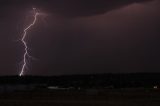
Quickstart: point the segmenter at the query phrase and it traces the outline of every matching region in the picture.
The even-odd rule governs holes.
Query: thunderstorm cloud
[[[0,2],[0,8],[3,9],[3,7],[12,7],[21,8],[34,6],[44,11],[46,11],[55,14],[61,15],[67,17],[87,16],[90,16],[98,14],[103,14],[107,12],[111,11],[115,9],[118,9],[125,6],[136,3],[142,3],[151,1],[153,0],[33,0],[35,1],[29,0],[25,0],[27,1],[21,0],[13,0],[15,1],[7,0],[3,0],[1,1]]]

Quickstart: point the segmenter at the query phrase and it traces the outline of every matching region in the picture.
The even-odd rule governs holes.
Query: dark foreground
[[[147,89],[138,88],[134,89],[104,89],[99,90],[95,89],[85,90],[57,90],[49,91],[51,90],[46,91],[42,91],[35,90],[37,91],[20,92],[16,91],[18,92],[2,93],[0,95],[0,106],[160,106],[160,90],[158,89]]]

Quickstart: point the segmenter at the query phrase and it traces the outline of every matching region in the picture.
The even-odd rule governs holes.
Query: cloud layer
[[[117,9],[130,4],[137,3],[139,3],[151,1],[153,0],[91,0],[93,1],[89,0],[33,0],[35,1],[29,0],[25,1],[19,0],[13,1],[7,0],[3,1],[5,0],[1,1],[0,0],[1,8],[8,6],[16,6],[16,8],[19,4],[19,7],[23,7],[26,6],[26,7],[30,6],[34,6],[39,8],[45,11],[56,14],[61,15],[67,17],[87,16],[90,16],[98,14],[103,14],[114,9]]]

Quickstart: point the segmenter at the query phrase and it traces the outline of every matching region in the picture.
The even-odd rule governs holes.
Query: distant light
[[[48,89],[59,89],[59,87],[57,86],[49,86]]]
[[[65,90],[74,89],[74,87],[60,88],[62,87],[54,86],[49,86],[46,88],[53,90]],[[79,88],[79,90],[80,90],[80,89]]]
[[[158,89],[158,86],[155,86],[152,88],[157,89]]]

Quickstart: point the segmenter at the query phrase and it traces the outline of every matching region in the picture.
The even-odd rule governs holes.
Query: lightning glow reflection
[[[27,31],[33,26],[34,26],[37,20],[37,16],[39,15],[39,12],[36,11],[36,8],[33,8],[34,14],[34,19],[32,23],[24,29],[24,33],[22,38],[21,41],[23,43],[25,52],[23,56],[23,64],[21,70],[19,74],[19,76],[23,76],[26,68],[27,66],[27,57],[31,58],[30,57],[28,51],[28,47],[26,42],[25,39],[27,35]]]

